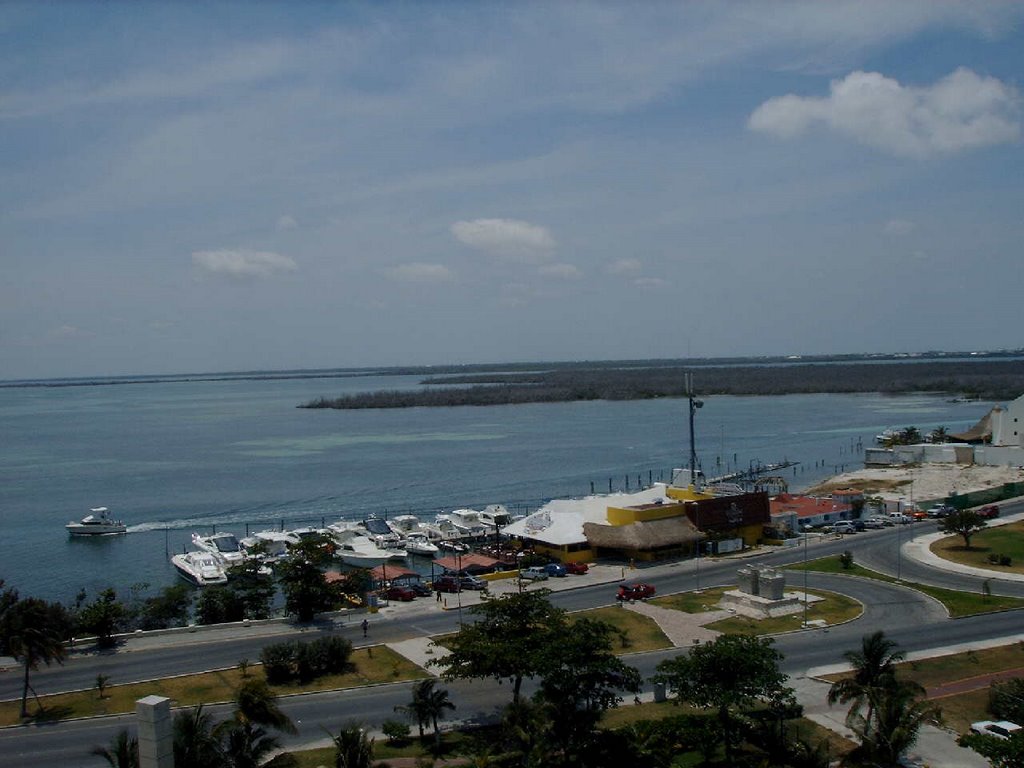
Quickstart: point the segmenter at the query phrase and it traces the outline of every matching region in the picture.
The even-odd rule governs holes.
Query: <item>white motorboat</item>
[[[366,535],[374,541],[379,547],[386,548],[393,548],[401,542],[402,538],[388,523],[386,520],[374,516],[370,516],[356,525],[364,529]]]
[[[398,515],[391,519],[390,524],[394,530],[403,536],[408,536],[409,533],[416,532],[425,532],[422,526],[422,522],[419,517],[410,514]]]
[[[211,553],[204,551],[192,551],[172,556],[171,561],[181,577],[193,584],[200,587],[227,583],[227,577],[221,562]]]
[[[462,532],[455,525],[449,515],[443,514],[437,514],[433,523],[422,523],[422,528],[432,542],[439,545],[444,541],[458,541],[462,536]]]
[[[487,529],[489,533],[493,533],[512,522],[512,517],[506,508],[502,505],[489,505],[479,513],[479,520]]]
[[[469,546],[456,540],[450,539],[437,541],[438,548],[442,551],[460,554],[468,553],[470,550]]]
[[[338,547],[336,555],[344,563],[353,567],[366,568],[373,568],[386,562],[393,557],[393,552],[379,547],[376,543],[367,536],[365,531],[354,524],[342,521],[327,526]],[[400,556],[404,557],[404,550]]]
[[[410,554],[425,557],[434,557],[439,551],[439,547],[430,541],[426,533],[419,531],[412,531],[407,534],[405,540],[405,549]]]
[[[127,527],[123,522],[110,517],[108,508],[104,507],[90,508],[90,513],[78,522],[71,521],[65,526],[71,536],[90,536],[120,534],[126,533]]]
[[[235,535],[227,532],[223,532],[205,536],[192,534],[192,543],[197,549],[208,552],[222,562],[224,566],[228,567],[242,563],[245,557],[238,540]]]
[[[459,509],[451,511],[449,517],[455,527],[461,533],[461,538],[470,539],[479,538],[485,536],[488,532],[487,526],[480,520],[480,512],[472,509]]]
[[[253,533],[239,541],[247,557],[257,556],[266,562],[275,562],[287,556],[289,547],[297,541],[295,537],[286,532],[274,530],[266,530]]]

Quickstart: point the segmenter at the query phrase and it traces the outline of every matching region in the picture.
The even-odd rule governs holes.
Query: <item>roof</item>
[[[417,578],[421,577],[418,573],[401,566],[393,565],[394,566],[379,565],[370,570],[373,580],[380,580],[386,578],[393,579],[412,576]]]
[[[995,411],[1003,409],[997,406],[991,410],[976,423],[973,427],[962,433],[948,435],[952,440],[963,442],[972,443],[983,442],[992,438],[992,415]]]
[[[789,494],[782,494],[770,500],[771,514],[794,513],[800,518],[811,517],[824,514],[851,511],[852,504],[837,502],[831,497],[796,496]]]
[[[574,499],[555,499],[544,505],[536,512],[501,529],[501,534],[538,541],[551,545],[560,546],[587,542],[583,529],[585,523],[607,524],[607,508],[612,507],[622,508],[654,503],[659,499],[665,499],[666,484],[656,483],[651,487],[637,492],[590,496]]]
[[[439,566],[447,570],[453,571],[464,570],[470,567],[492,568],[496,565],[500,564],[500,560],[483,555],[473,553],[457,556],[439,558],[435,558],[435,563]]]
[[[643,521],[621,526],[614,526],[596,523],[584,523],[583,531],[592,546],[617,549],[644,550],[695,542],[705,537],[685,515],[651,521]]]

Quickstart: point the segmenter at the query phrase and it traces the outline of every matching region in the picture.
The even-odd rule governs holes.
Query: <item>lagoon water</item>
[[[373,390],[418,387],[418,377],[369,377],[322,379],[210,379],[85,386],[0,388],[0,522],[3,544],[0,577],[23,594],[68,602],[81,587],[91,593],[110,585],[126,596],[131,585],[166,586],[176,579],[168,554],[183,550],[194,531],[229,530],[241,536],[249,531],[409,512],[429,517],[441,510],[499,502],[524,513],[551,498],[600,492],[667,477],[670,468],[687,465],[689,446],[686,400],[560,403],[512,406],[339,411],[295,408],[314,397]],[[772,397],[708,397],[696,418],[697,452],[709,477],[759,462],[800,461],[783,473],[798,490],[840,470],[860,467],[860,448],[873,445],[874,436],[888,426],[964,430],[986,413],[992,403],[953,404],[940,397],[861,395],[795,395]],[[69,539],[63,525],[102,505],[129,524],[129,535],[91,540]]]

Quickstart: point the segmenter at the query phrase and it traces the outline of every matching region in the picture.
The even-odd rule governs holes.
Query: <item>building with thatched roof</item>
[[[741,539],[747,544],[754,544],[763,534],[763,528],[770,520],[767,493],[734,493],[718,496],[711,492],[667,486],[663,483],[657,483],[639,492],[550,501],[535,513],[502,529],[503,534],[518,539],[535,550],[566,562],[590,560],[602,555],[638,560],[649,560],[696,553],[698,543],[708,537]]]

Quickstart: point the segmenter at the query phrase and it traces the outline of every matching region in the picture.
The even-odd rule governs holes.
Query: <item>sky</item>
[[[0,379],[460,363],[1020,349],[1024,227],[1023,84],[1024,4],[992,2],[428,2],[95,3],[77,2],[0,3]]]

